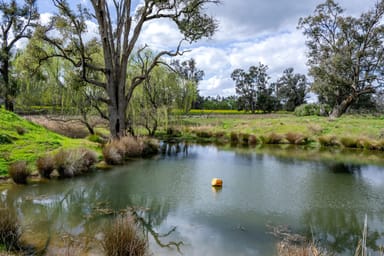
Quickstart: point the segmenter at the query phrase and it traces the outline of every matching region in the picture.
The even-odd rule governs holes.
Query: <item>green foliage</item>
[[[284,110],[289,111],[294,111],[296,107],[301,105],[305,103],[305,99],[307,92],[307,87],[308,83],[305,75],[298,74],[294,74],[294,68],[289,68],[283,71],[283,76],[278,79],[276,83],[277,89],[277,95],[278,99],[282,102]]]
[[[267,73],[268,67],[260,62],[258,66],[251,66],[247,72],[242,69],[236,69],[232,72],[231,77],[235,82],[236,93],[239,95],[239,103],[242,108],[250,111],[254,113],[256,109],[257,98],[260,93],[261,95],[265,89],[266,91],[269,78]]]
[[[328,116],[328,113],[329,115],[331,109],[328,105],[324,104],[311,103],[309,104],[304,104],[299,106],[295,108],[294,114],[297,116],[311,116],[315,115],[318,116]]]
[[[0,140],[4,141],[3,138],[7,138],[5,144],[0,142],[0,176],[7,175],[9,164],[19,160],[27,161],[28,165],[34,166],[36,161],[39,156],[46,153],[57,149],[61,147],[65,148],[70,147],[88,146],[91,148],[96,148],[96,145],[86,140],[70,139],[47,130],[45,128],[28,121],[13,113],[6,111],[2,108],[0,108],[0,129],[1,133]],[[19,126],[29,131],[23,135],[18,134],[15,127]]]
[[[30,173],[30,171],[27,165],[27,162],[25,161],[18,161],[16,162],[11,164],[8,168],[8,172],[11,177],[16,184],[27,184],[27,179]]]
[[[314,79],[312,90],[319,95],[320,101],[328,104],[332,106],[333,110],[331,115],[334,117],[339,117],[362,96],[377,93],[379,88],[384,86],[381,82],[384,69],[384,39],[382,35],[384,31],[384,25],[382,21],[384,16],[384,1],[377,2],[374,8],[362,14],[358,17],[345,16],[340,5],[331,0],[328,0],[324,3],[317,6],[313,15],[300,19],[299,25],[307,39],[306,43],[309,49],[309,73]]]

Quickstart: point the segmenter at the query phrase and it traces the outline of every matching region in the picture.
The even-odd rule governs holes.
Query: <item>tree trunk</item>
[[[125,86],[126,80],[118,75],[120,73],[119,70],[114,70],[115,75],[108,77],[107,90],[109,96],[110,102],[108,107],[109,117],[110,134],[113,139],[120,138],[127,135],[126,129],[127,121],[126,114],[126,110],[128,105],[128,101],[125,94]]]
[[[1,74],[3,78],[4,86],[4,99],[5,109],[9,111],[14,112],[14,101],[15,93],[12,93],[16,91],[15,90],[14,88],[11,88],[11,85],[9,79],[9,59],[4,57],[3,64],[1,67]]]
[[[356,96],[354,95],[350,95],[339,104],[334,106],[330,115],[331,118],[337,118],[344,114],[347,110],[354,102],[356,100]]]

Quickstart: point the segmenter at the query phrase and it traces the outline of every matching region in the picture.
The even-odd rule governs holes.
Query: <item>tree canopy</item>
[[[38,56],[40,60],[46,60],[53,57],[63,58],[71,63],[76,69],[79,75],[84,81],[105,91],[105,97],[97,99],[107,105],[108,112],[104,115],[109,119],[111,137],[125,136],[127,128],[127,109],[135,89],[146,80],[150,73],[161,61],[161,57],[166,55],[171,56],[182,54],[181,43],[185,41],[192,43],[204,37],[211,37],[217,28],[217,23],[214,18],[204,13],[204,7],[208,4],[217,4],[220,0],[189,0],[171,1],[146,0],[136,7],[133,0],[117,0],[113,1],[99,0],[91,0],[92,9],[87,9],[79,5],[77,10],[72,10],[66,0],[52,0],[58,11],[57,15],[52,18],[50,24],[37,30],[36,37],[44,40],[56,48],[54,53],[41,50]],[[167,19],[175,23],[183,36],[178,47],[172,51],[167,49],[158,53],[150,64],[145,59],[145,52],[146,46],[137,45],[138,39],[146,23],[159,19]],[[128,79],[129,61],[135,54],[141,66],[138,74]],[[90,20],[98,25],[98,37],[92,40],[86,40],[87,24]],[[94,44],[101,44],[103,59],[102,63],[94,61],[95,49]],[[103,79],[95,79],[94,72],[102,74]],[[54,28],[56,33],[50,33]]]
[[[307,39],[309,72],[314,79],[312,90],[334,107],[331,114],[332,117],[340,117],[360,96],[368,94],[373,94],[383,87],[384,61],[384,26],[383,22],[384,8],[384,1],[379,1],[370,11],[363,13],[358,17],[345,16],[340,5],[331,0],[327,0],[326,2],[317,6],[313,15],[300,19],[299,25]]]
[[[1,32],[0,37],[0,83],[0,95],[4,98],[6,110],[14,111],[14,102],[17,92],[17,82],[13,79],[12,72],[11,61],[15,53],[14,49],[18,41],[24,38],[30,38],[39,16],[36,6],[36,0],[25,0],[22,5],[17,0],[8,1],[0,0],[0,28]]]

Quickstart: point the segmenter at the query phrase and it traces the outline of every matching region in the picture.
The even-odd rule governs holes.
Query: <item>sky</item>
[[[191,50],[180,58],[187,59],[194,58],[198,68],[205,72],[204,78],[199,84],[200,96],[227,96],[235,94],[235,85],[230,76],[233,70],[237,68],[247,69],[253,65],[264,64],[269,66],[268,73],[271,78],[270,82],[276,81],[286,68],[293,67],[296,73],[307,74],[305,38],[297,27],[299,18],[311,15],[318,4],[325,2],[325,0],[304,0],[300,1],[284,0],[222,0],[221,4],[207,6],[206,12],[215,17],[219,24],[218,30],[212,38],[200,41],[191,45],[184,45],[184,49]],[[154,50],[175,49],[181,37],[175,26],[171,23],[164,20],[157,20],[147,24],[144,28],[139,39],[139,44],[146,44]],[[347,15],[357,16],[373,7],[377,0],[336,0],[342,7]],[[46,4],[48,0],[40,1],[39,7],[41,12],[46,14],[51,12],[53,8]],[[98,29],[94,24],[90,24],[93,29]],[[80,1],[71,0],[68,2],[77,3]],[[88,0],[80,0],[86,4]]]

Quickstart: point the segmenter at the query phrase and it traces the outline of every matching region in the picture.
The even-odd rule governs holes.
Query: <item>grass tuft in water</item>
[[[131,256],[140,256],[149,255],[148,248],[148,242],[142,237],[138,231],[134,221],[132,217],[123,215],[121,215],[116,217],[105,231],[104,234],[104,238],[102,242],[102,246],[104,250],[105,255],[116,256],[122,255]]]
[[[54,171],[55,167],[55,160],[53,156],[48,154],[43,156],[42,156],[37,159],[36,164],[37,169],[41,177],[43,177],[49,179],[52,172]]]
[[[20,226],[16,218],[10,211],[8,208],[0,208],[0,245],[4,246],[6,251],[10,251],[19,249],[20,239],[21,235]]]
[[[30,173],[30,171],[27,165],[27,162],[25,161],[18,161],[16,162],[11,164],[8,169],[9,174],[13,180],[16,184],[27,184],[27,179]]]

